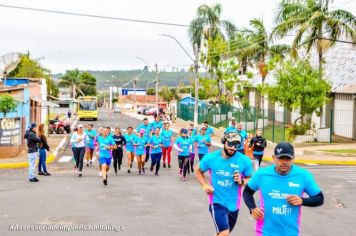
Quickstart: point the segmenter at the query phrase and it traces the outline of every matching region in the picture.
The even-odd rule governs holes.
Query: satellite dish
[[[21,57],[20,59],[21,54],[20,53],[12,52],[14,53],[9,53],[4,55],[0,57],[0,72],[3,77],[4,81],[4,86],[6,86],[6,78],[9,73],[15,69],[20,61]]]

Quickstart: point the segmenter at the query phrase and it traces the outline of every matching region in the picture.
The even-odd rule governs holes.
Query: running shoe
[[[187,181],[187,177],[183,177],[182,179],[183,181]]]
[[[79,172],[78,175],[78,177],[82,177],[82,172]]]
[[[107,179],[104,179],[103,182],[104,185],[107,185]]]
[[[129,173],[131,173],[131,170],[129,169],[126,171]]]
[[[158,172],[155,172],[155,176],[159,176]]]
[[[164,168],[166,168],[166,164],[164,162],[163,167]]]
[[[150,171],[153,171],[153,166],[151,164]]]
[[[145,174],[145,168],[142,168],[142,173]]]
[[[171,168],[171,166],[172,165],[168,164],[168,168]]]

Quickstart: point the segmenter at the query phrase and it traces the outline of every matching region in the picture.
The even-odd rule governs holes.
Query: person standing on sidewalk
[[[143,123],[138,126],[136,130],[137,135],[139,135],[140,130],[143,129],[145,130],[145,134],[144,135],[147,140],[149,140],[151,135],[151,126],[148,122],[148,119],[146,117],[143,119]],[[150,148],[149,144],[146,148],[145,162],[148,162],[150,155]]]
[[[238,123],[237,126],[237,132],[240,134],[241,138],[241,144],[238,149],[238,153],[239,152],[245,155],[245,142],[248,137],[248,133],[243,129],[243,125],[242,123]]]
[[[171,168],[171,158],[172,144],[172,140],[173,132],[174,131],[170,130],[170,125],[168,121],[167,120],[164,124],[164,128],[161,133],[161,136],[163,140],[163,146],[162,150],[163,154],[163,168],[166,168],[166,159],[168,163],[168,168]]]
[[[41,141],[39,137],[37,136],[36,131],[36,125],[35,123],[31,123],[29,130],[27,130],[24,136],[24,137],[27,141],[28,152],[29,164],[29,181],[32,182],[39,182],[39,181],[35,176],[35,166],[36,158],[38,150],[38,145]]]
[[[192,150],[192,145],[191,141],[188,136],[188,130],[184,128],[182,128],[180,134],[180,135],[176,140],[174,144],[174,148],[178,151],[178,156],[179,172],[180,176],[184,182],[187,180],[186,175],[188,169],[189,155],[191,148]]]
[[[198,149],[198,154],[199,160],[200,162],[207,153],[208,155],[209,149],[209,148],[211,145],[211,137],[208,135],[206,135],[206,128],[207,127],[203,126],[200,131],[200,134],[196,136],[195,143]]]
[[[99,158],[98,159],[101,166],[103,180],[103,184],[107,186],[108,180],[107,182],[108,176],[108,172],[110,167],[112,156],[112,155],[111,151],[115,149],[116,147],[115,142],[111,135],[109,135],[110,130],[108,127],[103,129],[103,133],[100,137],[99,135],[97,142],[98,142]]]
[[[261,164],[263,157],[264,153],[264,149],[267,147],[267,143],[266,139],[262,136],[262,130],[260,129],[258,129],[256,133],[256,136],[251,139],[249,145],[250,149],[251,147],[253,151],[253,156],[255,163],[255,170],[257,171],[259,168]]]
[[[154,135],[152,135],[151,140],[150,138],[149,144],[151,147],[151,164],[150,171],[154,171],[153,170],[156,165],[155,171],[155,175],[158,176],[159,175],[158,172],[160,168],[160,163],[162,155],[163,140],[160,134],[160,128],[156,128],[155,131]]]
[[[275,164],[258,170],[253,176],[246,186],[243,192],[243,196],[245,203],[249,209],[251,215],[256,221],[256,235],[267,235],[276,236],[285,235],[296,236],[300,234],[301,206],[315,207],[324,204],[324,196],[314,179],[311,173],[303,168],[293,164],[294,158],[294,148],[290,143],[280,142],[275,148],[273,158]],[[260,201],[259,206],[257,207],[253,196],[256,191],[259,191]],[[309,197],[304,197],[303,193],[307,193]]]
[[[205,193],[209,195],[209,208],[216,230],[217,235],[229,236],[235,225],[237,220],[242,196],[241,197],[242,188],[247,183],[253,172],[250,159],[237,151],[239,146],[241,145],[241,136],[235,132],[231,132],[224,135],[222,139],[223,149],[207,154],[204,157],[197,167],[195,173],[197,179]],[[210,186],[206,181],[204,174],[208,170],[210,173]]]
[[[78,171],[78,177],[82,177],[83,162],[85,151],[85,144],[87,141],[87,136],[83,130],[83,126],[84,125],[80,124],[78,126],[78,131],[73,134],[70,141],[74,146],[73,150],[74,152],[74,156],[76,163],[76,167]]]
[[[117,171],[121,169],[123,154],[123,148],[126,144],[126,140],[124,136],[121,133],[121,132],[120,128],[115,128],[115,133],[113,136],[113,138],[115,142],[117,148],[112,150],[113,158],[113,164],[115,172],[116,176],[117,175]]]
[[[50,176],[50,175],[47,170],[46,165],[46,151],[50,151],[50,148],[47,142],[47,138],[44,133],[44,124],[40,124],[38,128],[38,137],[40,138],[41,142],[39,145],[39,158],[38,171],[38,175]]]
[[[92,162],[94,150],[94,140],[96,136],[96,133],[94,129],[93,128],[93,124],[89,124],[87,125],[87,129],[85,132],[88,138],[86,144],[86,149],[85,153],[86,159],[86,166],[92,165]]]

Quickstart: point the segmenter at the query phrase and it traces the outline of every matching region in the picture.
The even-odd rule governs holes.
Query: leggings
[[[190,171],[193,172],[194,172],[194,165],[195,153],[190,153],[189,158],[189,160],[187,164],[187,170],[190,174]]]
[[[151,165],[153,168],[156,164],[156,171],[157,173],[160,167],[160,163],[162,155],[162,153],[151,153]]]
[[[263,156],[264,155],[259,155],[253,154],[253,155],[255,162],[255,170],[258,170],[260,165],[261,165],[262,160]]]
[[[150,153],[150,148],[148,145],[146,148],[146,155],[145,162],[147,163],[149,161]]]
[[[115,172],[116,174],[117,172],[117,170],[121,168],[123,156],[123,152],[122,148],[118,148],[118,149],[113,150],[112,155],[113,153],[113,165]]]
[[[188,164],[189,166],[189,156],[178,156],[179,167],[181,172],[183,172],[183,176],[186,177],[186,174],[189,167]]]
[[[76,166],[79,170],[79,172],[81,172],[83,168],[83,162],[85,151],[85,147],[74,147],[73,152],[74,150],[74,158],[76,162]]]
[[[164,165],[166,163],[166,159],[168,159],[168,165],[170,165],[171,161],[171,156],[172,146],[168,146],[170,147],[166,147],[162,148],[163,154],[163,161]]]

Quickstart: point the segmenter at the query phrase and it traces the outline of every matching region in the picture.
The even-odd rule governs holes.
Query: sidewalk
[[[325,165],[356,165],[356,155],[348,155],[342,154],[326,153],[318,150],[337,149],[356,149],[356,143],[351,144],[347,143],[348,144],[323,144],[304,147],[295,147],[295,154],[296,156],[295,163],[305,164],[312,165],[316,164]],[[220,141],[224,132],[223,128],[218,129],[214,128],[215,135],[212,138],[212,143],[214,146],[223,147]],[[180,119],[176,119],[175,123],[172,123],[171,127],[174,132],[178,132],[182,127],[186,128],[192,122],[182,120]],[[275,144],[268,142],[268,146],[265,150],[264,161],[272,161],[272,155],[274,150]],[[132,111],[127,111],[123,114],[142,120],[146,116],[135,113]],[[148,115],[149,122],[153,122],[153,117]]]
[[[53,162],[56,158],[60,154],[64,151],[64,147],[68,144],[69,140],[70,134],[61,135],[53,134],[46,138],[47,139],[51,152],[47,152],[47,156],[46,163],[49,164]],[[17,156],[18,157],[12,158],[1,158],[0,161],[0,169],[5,168],[27,168],[28,166],[28,159],[27,148],[24,148],[26,149]],[[77,122],[77,118],[72,118],[72,124],[71,128],[73,129]],[[38,160],[35,161],[38,162]]]

